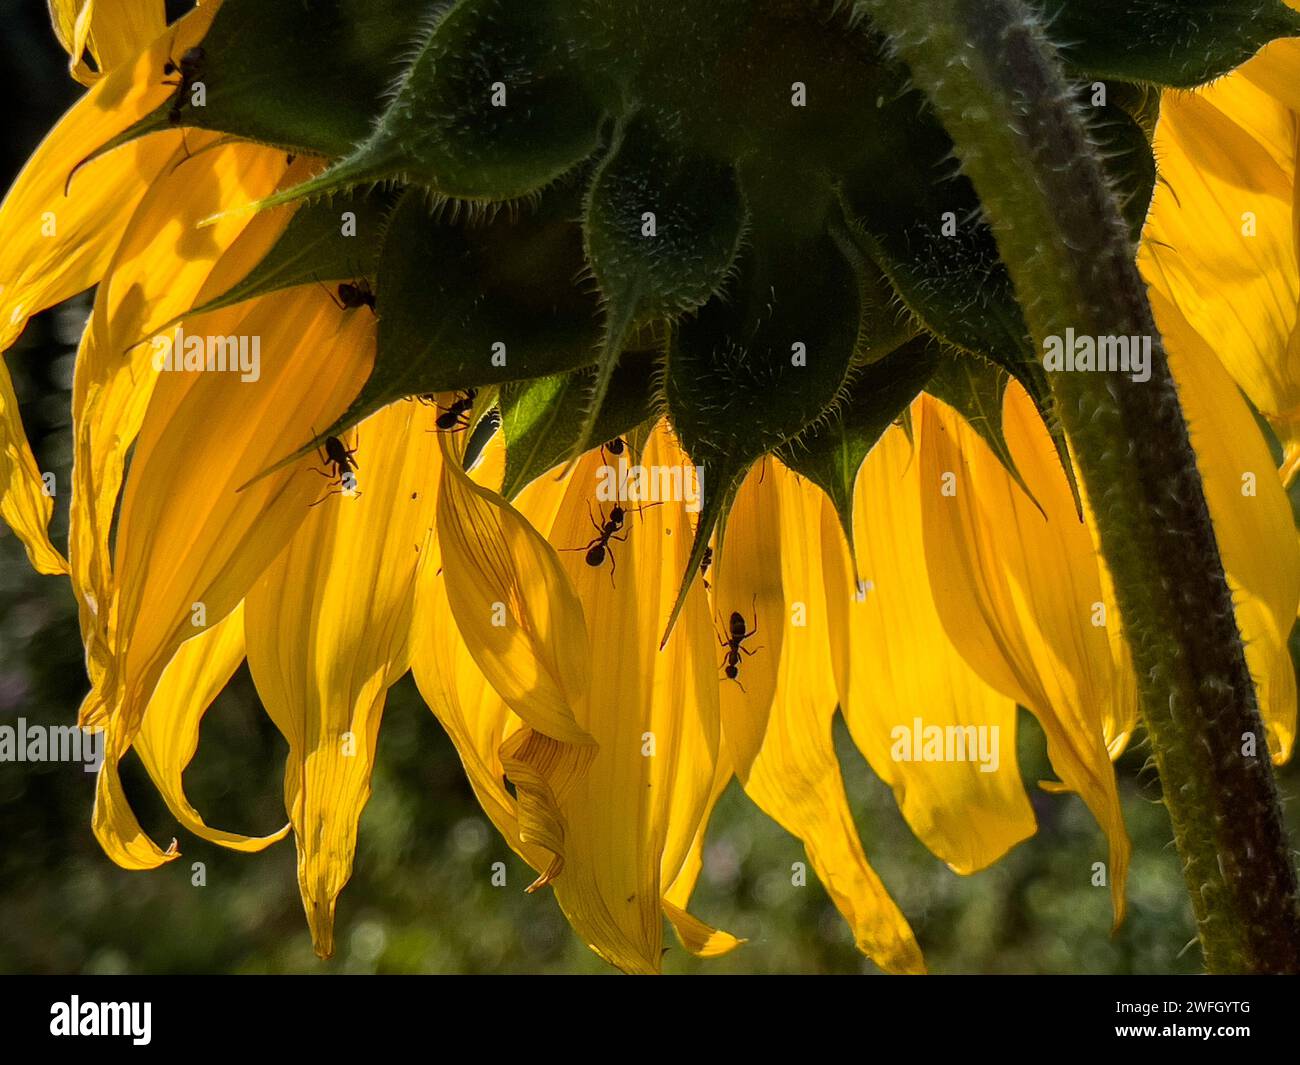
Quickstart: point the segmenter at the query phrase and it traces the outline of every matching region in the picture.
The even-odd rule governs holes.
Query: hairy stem
[[[1201,481],[1175,387],[1120,213],[1052,46],[1022,0],[862,0],[859,6],[887,34],[949,131],[992,224],[1037,344],[1072,327],[1077,335],[1150,336],[1153,348],[1151,380],[1135,383],[1127,374],[1053,373],[1052,387],[1095,515],[1104,556],[1114,577],[1124,627],[1139,682],[1140,701],[1190,894],[1207,967],[1212,972],[1300,972],[1300,919],[1297,914],[1297,886],[1256,699]],[[1245,754],[1250,736],[1259,755]]]

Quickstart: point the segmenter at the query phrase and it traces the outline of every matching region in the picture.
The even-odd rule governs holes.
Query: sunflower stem
[[[1121,215],[1058,58],[1040,23],[1021,0],[862,0],[859,8],[885,33],[944,123],[989,217],[1038,346],[1073,327],[1076,335],[1152,337],[1151,377],[1143,383],[1121,374],[1058,372],[1051,374],[1053,392],[1094,512],[1103,554],[1110,568],[1138,680],[1142,713],[1154,752],[1208,970],[1216,972],[1300,972],[1300,931],[1296,881],[1254,689],[1181,405]]]

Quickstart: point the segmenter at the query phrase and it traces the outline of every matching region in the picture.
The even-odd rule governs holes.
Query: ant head
[[[586,553],[585,558],[586,564],[591,567],[597,567],[601,565],[605,558],[606,550],[603,545],[597,544],[591,547]]]
[[[746,621],[741,613],[733,611],[730,617],[729,626],[732,633],[742,633],[746,631]]]
[[[177,66],[172,60],[168,59],[163,66],[163,74],[169,76],[175,74],[177,71]]]
[[[356,300],[361,296],[361,291],[358,285],[347,282],[343,282],[338,285],[338,293],[340,300],[346,304]]]
[[[617,437],[605,444],[605,448],[610,454],[619,455],[623,453],[625,449],[625,444],[621,437]]]
[[[610,520],[620,524],[624,520],[626,515],[624,508],[616,504],[613,507],[610,512]]]
[[[467,402],[472,403],[476,400],[478,394],[478,390],[474,388],[464,390],[464,397]]]
[[[324,444],[327,457],[333,461],[347,461],[347,450],[341,440],[338,437],[330,436],[325,439]]]

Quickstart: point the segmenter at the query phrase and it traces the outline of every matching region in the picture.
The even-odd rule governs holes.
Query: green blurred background
[[[121,871],[103,856],[89,831],[94,778],[78,765],[0,763],[0,973],[369,972],[405,973],[610,972],[570,931],[551,893],[524,894],[533,873],[508,850],[477,807],[452,746],[407,677],[392,690],[381,731],[373,796],[362,818],[355,872],[338,905],[337,955],[327,963],[315,959],[297,893],[293,844],[287,840],[260,855],[239,855],[196,840],[175,825],[133,756],[124,764],[125,785],[147,831],[160,841],[179,835],[183,858],[151,874]],[[1117,766],[1133,848],[1128,920],[1113,936],[1108,890],[1092,886],[1092,863],[1106,858],[1104,838],[1078,798],[1030,791],[1040,831],[989,871],[958,877],[912,838],[886,789],[836,725],[844,778],[867,854],[912,924],[933,973],[1193,973],[1201,970],[1191,916],[1155,775],[1139,742]],[[712,819],[693,912],[749,942],[722,960],[697,961],[671,940],[664,962],[667,972],[846,973],[878,971],[854,949],[848,929],[811,873],[807,887],[791,886],[791,864],[805,859],[800,844],[753,807],[734,782]],[[15,538],[0,527],[0,723],[71,724],[86,686],[72,592],[66,580],[33,574]],[[287,746],[261,710],[246,671],[242,669],[205,719],[199,754],[185,777],[190,798],[212,825],[253,833],[272,831],[283,822],[282,769]],[[0,177],[6,186],[75,93],[40,0],[0,0],[0,78],[13,79],[0,147]],[[82,296],[34,320],[7,359],[40,467],[70,484],[70,393],[74,347],[90,306]],[[1052,777],[1040,728],[1022,711],[1018,756],[1027,783]],[[59,493],[52,533],[56,544],[66,543],[67,494]],[[1294,794],[1300,771],[1294,763],[1280,774],[1284,796]],[[491,886],[491,866],[501,860],[508,866],[508,886]],[[205,863],[206,886],[192,886],[193,862]]]

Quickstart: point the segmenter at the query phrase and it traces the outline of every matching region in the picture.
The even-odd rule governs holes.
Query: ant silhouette
[[[174,127],[180,127],[182,120],[181,110],[202,73],[205,61],[205,50],[198,46],[186,49],[178,63],[169,57],[162,66],[165,79],[172,78],[176,80],[164,80],[162,84],[177,89],[172,97],[168,111],[168,124]],[[172,171],[192,157],[183,128],[181,132],[184,158],[171,167]]]
[[[459,432],[469,428],[471,411],[478,394],[477,389],[470,388],[459,393],[450,406],[444,407],[438,404],[436,394],[426,393],[415,396],[416,401],[424,405],[437,407],[441,412],[435,421],[436,431],[443,432]]]
[[[309,506],[314,507],[333,495],[349,492],[359,496],[360,492],[356,490],[355,471],[360,467],[355,460],[356,448],[349,449],[338,437],[328,436],[324,442],[324,453],[321,461],[326,468],[308,467],[314,471],[330,480],[330,487],[322,497]]]
[[[602,521],[597,521],[591,510],[590,499],[588,503],[589,517],[598,535],[590,540],[585,546],[560,549],[567,551],[585,551],[584,560],[589,567],[596,568],[601,567],[608,556],[610,564],[611,585],[615,586],[616,559],[612,547],[612,542],[626,542],[627,535],[619,536],[618,532],[624,532],[627,515],[626,509],[617,503],[612,507],[607,518],[602,514]],[[646,508],[662,505],[661,503],[652,503],[637,507],[639,513]]]
[[[611,585],[614,585],[614,577],[616,569],[616,561],[611,544],[612,541],[625,542],[628,536],[616,534],[624,530],[626,515],[624,508],[617,504],[613,506],[607,520],[602,513],[602,521],[598,522],[592,513],[590,500],[588,501],[589,517],[598,534],[582,547],[568,548],[561,549],[567,551],[585,551],[585,563],[594,569],[602,566],[607,556],[610,562]]]
[[[337,298],[332,292],[330,295],[332,300],[340,310],[351,310],[364,306],[368,308],[372,314],[376,314],[376,297],[368,281],[363,277],[354,282],[344,282],[337,285]]]
[[[163,67],[164,76],[176,80],[164,80],[163,85],[175,87],[177,91],[172,98],[168,114],[169,124],[175,126],[181,123],[181,110],[191,89],[201,76],[205,61],[205,52],[203,48],[195,46],[185,51],[178,63],[169,57]]]
[[[738,676],[741,659],[741,652],[752,657],[762,648],[749,649],[743,646],[744,641],[756,635],[758,631],[756,620],[756,593],[751,608],[754,615],[753,628],[747,630],[745,617],[738,610],[731,613],[729,621],[729,635],[726,639],[719,635],[719,644],[726,649],[722,668],[726,678],[737,683],[742,692],[746,691]]]
[[[706,590],[710,589],[711,587],[706,575],[709,568],[713,560],[713,548],[711,545],[706,547],[702,555],[700,563],[700,576]]]
[[[336,307],[342,311],[353,310],[363,306],[368,307],[372,314],[376,314],[376,298],[368,280],[361,276],[354,281],[339,283],[333,292],[317,278],[317,283],[325,290]]]

